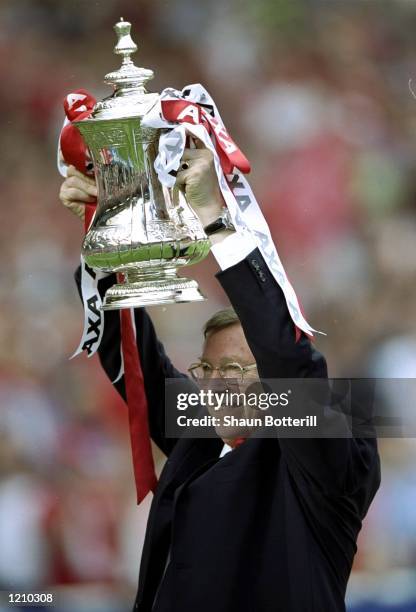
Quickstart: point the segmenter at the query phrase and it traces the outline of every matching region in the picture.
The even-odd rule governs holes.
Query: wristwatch
[[[221,215],[215,220],[203,228],[207,236],[209,236],[222,230],[227,229],[235,232],[235,227],[232,222],[231,217],[229,213],[228,208],[224,207],[222,210]]]

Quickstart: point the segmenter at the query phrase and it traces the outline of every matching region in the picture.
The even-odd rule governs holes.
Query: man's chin
[[[240,438],[246,438],[250,436],[250,431],[246,428],[242,428],[222,426],[216,426],[215,429],[218,436],[226,443],[234,440]]]

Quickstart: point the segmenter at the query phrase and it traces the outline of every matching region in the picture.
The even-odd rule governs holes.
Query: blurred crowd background
[[[413,77],[416,91],[416,3],[412,0],[255,0],[101,0],[1,0],[0,9],[1,214],[0,359],[0,590],[55,591],[60,611],[111,612],[129,608],[135,592],[145,522],[150,500],[136,507],[125,408],[93,359],[67,360],[79,342],[83,315],[72,276],[79,259],[82,229],[79,221],[59,205],[58,195],[61,179],[56,170],[56,143],[63,119],[62,98],[73,89],[87,88],[99,99],[109,94],[103,75],[120,65],[112,50],[115,40],[112,26],[122,16],[133,23],[133,37],[140,46],[134,62],[154,70],[153,92],[201,81],[216,100],[228,129],[252,163],[251,184],[270,225],[277,247],[311,324],[328,335],[315,338],[318,348],[327,356],[331,376],[416,377],[416,101],[408,86]],[[350,612],[416,611],[416,447],[414,439],[381,439],[383,482],[363,528],[348,595]],[[202,323],[227,300],[214,277],[216,265],[211,257],[185,273],[198,279],[209,300],[202,304],[150,309],[160,335],[177,367],[184,369],[199,354]]]

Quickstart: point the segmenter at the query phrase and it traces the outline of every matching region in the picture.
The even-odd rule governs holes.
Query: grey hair
[[[236,313],[233,308],[229,307],[230,308],[223,309],[215,313],[204,325],[203,330],[204,338],[208,337],[212,334],[228,327],[236,324],[240,324],[240,321]]]

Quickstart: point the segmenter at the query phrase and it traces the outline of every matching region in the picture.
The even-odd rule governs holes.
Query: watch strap
[[[224,212],[215,220],[203,228],[207,236],[209,236],[225,229],[233,230],[234,232],[235,228],[229,216],[228,210],[224,210]]]

